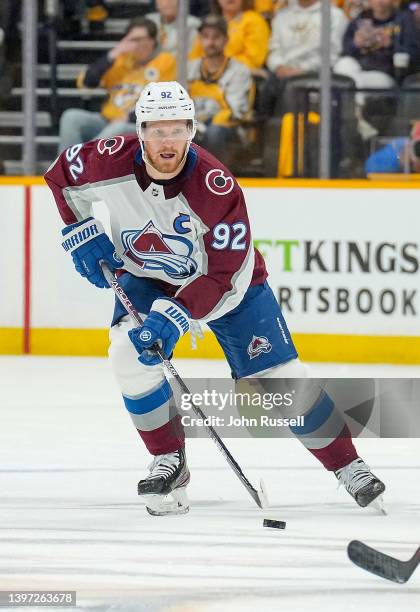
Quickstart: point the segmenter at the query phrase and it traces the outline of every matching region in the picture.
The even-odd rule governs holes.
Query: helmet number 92
[[[246,249],[246,242],[245,238],[247,231],[247,225],[243,222],[235,222],[234,224],[230,225],[226,223],[220,223],[215,226],[213,230],[213,240],[211,244],[212,248],[219,250],[225,250],[227,249],[235,251],[244,250]]]
[[[165,99],[173,98],[172,97],[172,92],[170,91],[161,91],[161,97]]]

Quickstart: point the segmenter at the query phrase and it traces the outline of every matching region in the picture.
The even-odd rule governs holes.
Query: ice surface
[[[189,492],[193,508],[186,516],[155,518],[148,515],[136,494],[136,484],[149,459],[126,413],[106,360],[96,359],[2,357],[0,361],[1,452],[0,538],[0,590],[62,589],[78,591],[78,610],[124,612],[214,612],[282,611],[287,612],[413,611],[420,609],[420,570],[404,585],[394,585],[360,570],[348,561],[345,548],[351,539],[360,539],[402,559],[409,559],[420,542],[420,461],[418,440],[358,440],[358,451],[387,485],[386,504],[389,514],[385,518],[368,509],[359,509],[344,491],[336,489],[336,481],[293,439],[234,439],[225,441],[251,481],[257,484],[261,475],[266,482],[272,507],[264,512],[257,509],[210,439],[187,440],[192,479]],[[314,376],[420,376],[420,368],[394,368],[390,366],[334,366],[314,365]],[[177,362],[178,369],[186,376],[221,376],[229,373],[224,362]],[[288,521],[286,531],[262,528],[263,517]]]

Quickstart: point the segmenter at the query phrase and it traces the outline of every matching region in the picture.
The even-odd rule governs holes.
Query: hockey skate
[[[386,513],[383,506],[382,494],[385,490],[385,486],[370,470],[369,466],[367,466],[361,458],[357,458],[348,465],[334,472],[341,486],[341,483],[349,493],[361,507],[365,507],[371,504],[384,514]]]
[[[189,503],[186,491],[186,487],[190,479],[190,475],[186,461],[185,453],[185,449],[180,449],[174,452],[156,456],[149,467],[149,475],[138,483],[138,494],[145,500],[147,512],[154,516],[161,516],[173,514],[186,514],[189,510]]]

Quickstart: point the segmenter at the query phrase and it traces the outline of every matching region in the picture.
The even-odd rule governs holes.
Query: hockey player
[[[117,300],[111,326],[109,355],[126,407],[141,438],[154,458],[147,476],[138,483],[138,493],[146,498],[146,504],[151,514],[180,513],[189,510],[185,490],[190,478],[186,460],[184,434],[179,417],[172,404],[172,392],[159,359],[150,348],[157,342],[169,357],[179,338],[189,330],[191,320],[206,321],[224,350],[234,378],[255,377],[268,381],[304,377],[305,370],[299,359],[281,310],[266,280],[267,274],[262,256],[253,246],[243,192],[227,168],[205,150],[192,143],[195,131],[194,103],[177,81],[147,84],[136,105],[137,135],[118,136],[77,145],[65,150],[48,171],[45,178],[54,195],[60,214],[66,226],[63,230],[63,248],[71,255],[77,271],[98,287],[108,287],[99,262],[104,261],[117,273],[120,283],[136,308],[145,318],[143,327],[133,329],[127,314]],[[385,487],[358,455],[342,417],[327,394],[309,378],[301,387],[297,411],[305,416],[305,426],[292,431],[326,469],[332,471],[360,506],[366,506],[381,494]],[[108,208],[112,235],[108,237],[99,221],[93,217],[93,203],[103,201]]]

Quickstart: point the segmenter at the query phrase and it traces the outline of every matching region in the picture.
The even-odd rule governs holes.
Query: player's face
[[[207,27],[202,30],[200,37],[202,46],[206,57],[214,57],[223,53],[227,40],[223,33],[218,30],[217,28]]]
[[[172,121],[157,121],[148,123],[143,130],[143,139],[145,151],[148,157],[155,169],[162,173],[173,173],[179,166],[183,158],[187,142],[191,135],[186,121],[182,120]]]

